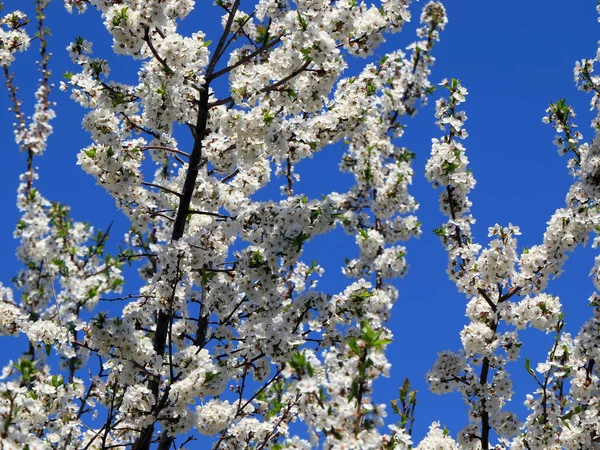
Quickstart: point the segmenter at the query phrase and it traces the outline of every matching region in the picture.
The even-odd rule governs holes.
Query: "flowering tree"
[[[423,5],[417,39],[405,52],[392,52],[348,79],[341,76],[350,60],[371,55],[391,32],[399,32],[410,17],[408,0],[382,0],[377,7],[349,0],[335,2],[263,0],[246,5],[239,0],[216,0],[222,12],[222,33],[211,43],[201,31],[184,37],[177,28],[194,7],[192,0],[63,0],[68,10],[85,11],[90,4],[100,10],[115,53],[139,62],[136,86],[109,79],[111,61],[94,57],[91,42],[79,37],[67,49],[78,70],[66,73],[61,88],[88,111],[82,123],[93,142],[79,153],[78,162],[107,192],[131,223],[126,246],[113,256],[107,249],[109,230],[100,231],[70,218],[68,207],[48,201],[37,188],[36,160],[44,153],[53,115],[44,11],[49,0],[37,0],[34,24],[17,10],[2,18],[0,57],[16,120],[16,144],[28,156],[17,199],[22,216],[15,233],[20,240],[18,257],[23,264],[12,289],[0,284],[0,332],[5,335],[26,334],[30,345],[22,358],[5,366],[0,391],[0,442],[8,449],[196,448],[198,434],[208,435],[215,449],[296,448],[409,449],[416,399],[407,381],[392,404],[398,423],[384,429],[385,405],[373,404],[373,380],[390,372],[384,351],[392,336],[385,325],[398,292],[389,282],[406,272],[406,249],[397,243],[421,234],[416,201],[409,193],[414,153],[396,145],[404,130],[403,117],[412,115],[433,91],[429,79],[432,51],[447,20],[441,2]],[[600,357],[600,300],[591,297],[593,316],[576,338],[564,333],[561,303],[544,291],[549,277],[559,275],[566,252],[585,242],[600,223],[596,200],[600,195],[598,138],[585,145],[573,122],[573,112],[563,100],[551,105],[546,120],[557,129],[559,152],[572,155],[568,167],[575,179],[564,206],[553,215],[541,245],[517,253],[518,226],[492,226],[488,249],[472,241],[469,192],[475,184],[462,143],[466,114],[458,109],[467,92],[455,79],[441,83],[449,96],[436,102],[436,117],[445,137],[435,140],[425,173],[435,187],[441,187],[440,204],[449,221],[436,230],[449,254],[449,276],[468,297],[467,314],[471,321],[461,332],[463,350],[442,353],[427,377],[433,392],[459,391],[466,399],[470,424],[454,439],[435,422],[417,448],[597,448],[600,444],[600,389],[596,362]],[[528,325],[557,336],[545,363],[527,369],[540,388],[526,400],[532,413],[522,422],[506,408],[513,391],[505,363],[519,358],[519,331]],[[360,257],[346,262],[343,272],[354,281],[342,292],[330,294],[316,288],[322,267],[302,260],[304,243],[337,227],[356,237]],[[355,176],[350,190],[313,199],[295,192],[296,164],[336,142],[345,147],[340,169]],[[31,43],[26,29],[36,24],[42,77],[36,94],[35,113],[29,120],[23,112],[10,62]],[[594,92],[594,108],[600,98],[600,79],[592,75],[594,60],[585,60],[575,71],[582,90]],[[281,180],[283,200],[259,201],[252,197],[272,180]],[[125,283],[126,264],[136,262],[143,285],[134,293]],[[99,300],[107,298],[122,305],[115,315],[95,312]],[[600,259],[593,270],[596,286],[600,283]]]

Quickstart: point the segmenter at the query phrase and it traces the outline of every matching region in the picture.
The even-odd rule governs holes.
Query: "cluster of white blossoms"
[[[90,2],[99,10],[116,54],[137,60],[137,83],[129,84],[111,79],[111,61],[94,56],[93,44],[80,36],[66,49],[79,70],[65,73],[61,88],[88,111],[82,122],[93,142],[79,153],[78,163],[103,186],[131,221],[126,247],[113,257],[104,250],[109,234],[70,220],[67,208],[47,201],[36,189],[37,172],[30,162],[19,192],[19,206],[24,213],[15,235],[22,240],[18,256],[26,265],[17,278],[23,301],[18,302],[9,288],[2,288],[2,331],[6,334],[26,333],[32,346],[22,359],[5,370],[7,393],[0,414],[6,425],[0,436],[17,449],[27,442],[40,448],[110,448],[125,446],[166,449],[198,433],[216,437],[216,448],[339,447],[362,449],[411,444],[403,423],[384,431],[385,406],[372,403],[373,380],[390,372],[384,351],[392,336],[385,326],[398,293],[386,280],[404,275],[406,248],[397,244],[420,234],[420,224],[414,213],[419,205],[407,191],[412,179],[412,152],[393,143],[403,133],[402,117],[413,114],[432,92],[428,79],[434,59],[431,51],[446,23],[444,7],[436,1],[423,4],[416,42],[366,65],[356,77],[340,78],[351,58],[371,56],[389,32],[397,33],[410,18],[408,0],[385,0],[376,5],[347,1],[257,2],[254,10],[242,11],[239,0],[218,0],[215,5],[222,10],[222,33],[212,43],[202,31],[184,36],[179,31],[180,22],[195,9],[193,0],[130,0],[122,2]],[[337,226],[356,237],[360,255],[342,270],[356,281],[336,295],[317,290],[317,277],[324,274],[318,263],[302,261],[303,247],[316,235],[328,233]],[[346,145],[340,168],[354,176],[355,183],[348,191],[311,199],[296,191],[297,164],[336,143]],[[45,1],[36,2],[38,27],[41,32],[42,74],[34,118],[28,124],[11,84],[17,120],[17,142],[31,159],[40,155],[52,130],[44,20]],[[66,405],[60,419],[47,409],[45,422],[17,421],[17,404],[28,401],[44,417],[44,404],[24,397],[26,389],[48,381],[69,388],[58,398]],[[108,293],[122,289],[121,265],[137,262],[143,283],[138,293],[109,299],[123,304],[120,313],[88,312]],[[275,179],[282,182],[282,200],[258,201],[252,196]],[[48,375],[55,354],[63,358],[64,382]],[[185,150],[179,143],[180,123],[190,130],[193,145]],[[308,427],[307,435],[295,436],[288,425],[301,419]],[[67,10],[86,11],[89,2],[66,1]],[[97,374],[78,379],[97,357]],[[61,435],[50,433],[50,422],[60,424]],[[223,95],[221,79],[228,78],[229,91]]]
[[[573,109],[563,100],[551,105],[543,122],[551,123],[559,134],[555,141],[561,155],[572,154],[568,167],[574,179],[563,208],[558,208],[549,221],[543,243],[518,253],[516,236],[521,234],[518,227],[494,225],[489,230],[490,241],[486,249],[474,241],[471,230],[474,219],[469,213],[471,205],[467,195],[475,183],[463,145],[456,140],[467,136],[464,126],[466,115],[456,107],[465,100],[466,90],[455,79],[441,83],[449,92],[448,98],[437,101],[436,116],[439,125],[448,133],[440,140],[434,139],[431,156],[426,166],[426,175],[436,188],[441,186],[440,207],[449,220],[434,232],[440,236],[449,256],[448,272],[458,289],[469,297],[466,314],[470,321],[461,332],[462,351],[458,352],[442,352],[428,375],[429,386],[435,393],[460,392],[469,408],[468,413],[470,424],[459,433],[457,441],[462,449],[492,448],[491,437],[496,434],[499,442],[494,448],[528,449],[595,448],[600,447],[600,424],[597,419],[600,408],[600,381],[597,364],[600,353],[599,335],[600,330],[598,294],[593,294],[590,300],[593,315],[575,338],[564,331],[564,315],[559,298],[544,291],[550,278],[559,276],[567,253],[586,243],[591,231],[600,230],[598,203],[600,199],[600,136],[596,136],[591,144],[581,143],[583,136],[575,129]],[[545,361],[532,368],[525,358],[526,369],[539,387],[524,403],[531,413],[522,423],[506,407],[514,394],[506,363],[518,359],[522,347],[517,331],[531,326],[557,337]],[[596,59],[577,64],[574,75],[584,91],[600,92],[599,79],[591,75]],[[591,272],[596,288],[600,287],[598,274],[600,262],[598,257]],[[593,107],[600,105],[594,96]],[[596,236],[594,248],[600,243]]]
[[[17,96],[15,77],[8,67],[11,60],[2,60],[7,78],[6,82],[15,117],[15,140],[20,150],[27,154],[27,169],[21,176],[17,196],[17,205],[21,213],[14,235],[20,242],[16,255],[24,265],[12,281],[19,294],[19,301],[10,288],[2,286],[0,290],[0,331],[2,335],[26,334],[29,345],[22,358],[5,366],[0,384],[0,416],[3,424],[0,439],[6,448],[51,448],[57,445],[72,446],[82,438],[81,415],[90,411],[80,403],[98,385],[93,381],[87,386],[75,373],[88,362],[88,351],[78,346],[81,329],[85,326],[84,311],[94,309],[103,294],[120,290],[123,280],[120,273],[121,262],[104,251],[107,233],[94,231],[90,225],[71,220],[68,207],[48,201],[36,187],[38,176],[34,161],[44,152],[52,127],[49,122],[55,116],[49,97],[51,88],[46,45],[47,29],[44,25],[44,12],[48,2],[40,0],[35,4],[38,24],[37,36],[40,42],[40,65],[41,78],[35,96],[34,114],[29,118],[23,113],[21,100]],[[2,23],[13,27],[12,41],[2,41],[2,52],[24,50],[29,40],[22,27],[29,21],[21,12],[8,14]],[[51,362],[56,355],[61,361],[60,367],[52,367]],[[90,398],[90,407],[96,401]]]
[[[0,65],[8,67],[14,61],[16,52],[24,52],[29,46],[31,39],[24,28],[27,24],[28,20],[26,16],[23,12],[16,10],[0,18]]]
[[[27,48],[26,17],[17,11],[3,18],[0,39],[0,64],[6,66],[7,84],[16,119],[16,142],[28,159],[16,200],[22,215],[14,235],[21,241],[17,256],[25,267],[15,276],[14,289],[0,285],[0,334],[26,335],[29,345],[22,358],[5,366],[0,383],[0,441],[9,449],[193,448],[197,434],[209,436],[218,449],[410,449],[416,398],[407,381],[391,405],[400,420],[386,429],[386,408],[372,399],[375,379],[391,375],[385,349],[393,337],[386,325],[399,292],[389,281],[407,272],[406,248],[398,243],[421,235],[417,201],[410,194],[413,152],[396,144],[404,131],[403,117],[412,115],[434,90],[429,81],[432,50],[447,22],[444,6],[434,1],[423,4],[415,43],[366,64],[351,77],[341,77],[353,58],[372,56],[388,33],[397,33],[411,17],[408,0],[380,0],[375,6],[353,0],[259,0],[249,9],[238,0],[217,0],[222,30],[213,41],[201,31],[184,35],[179,28],[186,17],[194,17],[194,0],[64,0],[67,11],[97,8],[118,56],[135,60],[137,80],[127,84],[111,78],[111,60],[95,57],[92,43],[80,36],[66,49],[78,70],[65,73],[61,88],[87,111],[82,123],[92,142],[78,154],[78,164],[107,191],[132,224],[124,246],[115,257],[106,251],[109,233],[70,219],[68,207],[48,201],[37,189],[36,159],[45,151],[53,112],[45,22],[46,0],[35,1],[41,75],[33,117],[25,117],[9,65],[17,51]],[[587,145],[575,128],[572,109],[563,101],[551,105],[545,121],[554,125],[560,154],[573,153],[569,167],[575,179],[564,206],[551,217],[541,245],[517,252],[518,226],[491,226],[487,248],[473,241],[470,193],[475,185],[464,146],[466,114],[459,109],[468,91],[454,78],[440,83],[450,94],[436,102],[436,119],[445,136],[434,140],[425,175],[440,192],[440,208],[449,219],[436,230],[449,255],[448,275],[469,298],[459,352],[443,351],[427,376],[433,393],[460,392],[467,403],[469,423],[453,440],[438,422],[415,449],[489,449],[497,437],[497,449],[595,448],[600,445],[598,362],[600,358],[600,296],[591,296],[592,317],[575,337],[565,333],[561,300],[545,291],[549,278],[559,275],[567,253],[587,242],[590,232],[600,230],[600,136]],[[506,363],[520,358],[519,331],[529,326],[557,336],[545,362],[525,368],[540,387],[525,400],[530,413],[522,423],[507,409],[514,392]],[[320,290],[317,281],[325,273],[317,261],[303,261],[305,245],[338,227],[355,238],[357,258],[347,260],[342,270],[353,281],[337,294]],[[336,144],[344,147],[339,169],[353,176],[354,183],[347,191],[310,199],[299,191],[297,165]],[[594,92],[593,107],[599,106],[600,79],[591,75],[597,58],[578,64],[575,73],[583,90]],[[135,263],[142,280],[138,292],[121,295],[124,263]],[[254,194],[277,182],[283,198],[259,201]],[[119,305],[106,314],[97,305],[104,299]],[[600,290],[600,256],[591,273]]]

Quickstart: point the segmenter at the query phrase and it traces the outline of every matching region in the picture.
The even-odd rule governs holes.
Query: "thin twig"
[[[310,64],[311,64],[312,60],[308,59],[304,64],[294,71],[285,77],[276,82],[269,85],[259,90],[257,93],[267,93],[272,91],[276,89],[297,76],[307,69]],[[233,102],[233,97],[228,97],[208,104],[208,107],[211,108]]]
[[[153,187],[164,191],[171,194],[175,195],[180,198],[182,197],[182,194],[171,189],[160,185],[148,182],[141,182],[142,185],[149,187]]]
[[[150,31],[148,26],[144,26],[144,37],[143,39],[147,44],[151,52],[155,58],[161,65],[169,76],[174,74],[174,72],[168,65],[165,59],[162,58],[158,53],[152,42],[151,36],[149,35]]]
[[[141,148],[144,150],[150,149],[161,150],[180,155],[181,155],[188,158],[191,156],[189,154],[181,150],[163,146],[145,146]]]

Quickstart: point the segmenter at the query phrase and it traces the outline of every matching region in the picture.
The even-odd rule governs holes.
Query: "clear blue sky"
[[[594,2],[545,0],[490,2],[478,0],[446,0],[449,23],[434,51],[437,61],[430,80],[435,84],[445,77],[461,79],[470,93],[464,106],[469,118],[466,125],[470,135],[465,143],[477,185],[471,197],[476,220],[475,237],[484,246],[487,242],[487,228],[497,223],[505,225],[509,222],[521,226],[520,248],[540,243],[548,219],[556,208],[564,205],[564,197],[571,182],[565,166],[567,160],[559,158],[552,142],[555,133],[540,121],[549,103],[564,96],[575,107],[581,131],[587,139],[591,138],[589,96],[575,89],[572,72],[575,61],[595,55],[600,34]],[[427,392],[425,376],[439,351],[460,349],[459,333],[463,326],[466,297],[458,294],[446,274],[446,256],[437,236],[430,232],[444,220],[437,207],[438,195],[427,183],[423,175],[432,137],[441,136],[433,121],[433,101],[409,122],[405,137],[399,143],[416,153],[413,193],[421,205],[418,215],[423,224],[423,237],[408,243],[409,275],[396,283],[401,296],[393,311],[391,326],[396,341],[387,348],[393,377],[378,383],[377,400],[386,402],[395,396],[406,375],[419,391],[415,435],[420,439],[433,419],[442,421],[454,436],[466,421],[461,399],[456,395],[435,396]],[[84,111],[57,89],[51,98],[58,103],[53,133],[46,155],[38,160],[41,191],[47,198],[71,205],[73,218],[104,228],[114,220],[113,243],[128,226],[108,195],[75,165],[77,152],[90,141],[79,124]],[[0,223],[0,280],[7,284],[16,273],[12,232],[19,216],[14,203],[19,174],[25,170],[25,159],[14,144],[6,94],[0,95],[0,135],[4,136],[0,169],[0,206],[3,219]],[[47,10],[55,84],[65,70],[75,71],[64,48],[79,34],[94,43],[95,53],[108,58],[111,44],[95,10],[83,16],[69,16],[57,0]],[[567,313],[567,329],[575,334],[588,316],[587,299],[594,289],[588,275],[595,253],[589,248],[578,250],[566,264],[564,277],[550,284],[549,293],[559,295]],[[307,246],[304,260],[318,259],[327,270],[320,286],[333,294],[351,282],[340,274],[344,256],[352,257],[357,252],[352,239],[340,232],[317,238]],[[348,186],[350,180],[336,173],[342,149],[334,146],[299,166],[302,179],[298,187],[312,197]],[[37,56],[34,48],[14,65],[26,110],[30,112],[37,76],[30,65]],[[216,26],[219,22],[216,9],[199,0],[199,10],[187,20],[182,30],[189,33],[197,25],[214,40],[218,39]],[[516,393],[510,408],[522,415],[524,395],[535,388],[521,361],[510,365]],[[524,333],[525,345],[521,353],[536,362],[544,358],[553,337],[534,331]],[[114,79],[133,83],[136,71],[127,58],[112,58]],[[403,48],[412,41],[416,25],[414,21],[402,34],[390,35],[384,49]],[[30,1],[5,0],[5,11],[20,8],[31,14]],[[1,361],[18,356],[2,340]],[[413,3],[413,19],[418,19],[423,1]],[[365,61],[357,60],[349,71],[357,71]]]

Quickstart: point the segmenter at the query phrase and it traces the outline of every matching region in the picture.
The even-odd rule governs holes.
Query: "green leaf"
[[[361,302],[373,296],[373,292],[370,291],[366,289],[364,289],[357,293],[354,293],[351,297],[351,299],[356,301]]]
[[[290,87],[287,87],[285,90],[285,91],[290,98],[296,99],[298,96],[298,95],[295,90]]]
[[[64,383],[64,379],[62,376],[58,375],[53,375],[51,379],[51,383],[53,387],[57,388],[63,385]]]
[[[440,227],[433,230],[433,233],[437,235],[438,236],[442,237],[446,237],[447,236],[446,231],[445,229]]]
[[[256,43],[261,44],[265,43],[266,42],[268,38],[268,36],[269,28],[263,25],[258,25],[256,30],[257,32]]]
[[[442,168],[444,172],[444,173],[448,174],[452,172],[457,169],[461,165],[458,163],[452,163],[448,161],[444,161],[443,165],[442,163]]]
[[[202,270],[201,275],[201,282],[203,286],[206,286],[217,274],[217,272],[205,270]]]
[[[303,61],[308,61],[312,58],[310,58],[311,50],[310,48],[304,48],[300,49],[300,53],[303,55]]]
[[[209,371],[205,373],[204,382],[206,384],[210,383],[213,381],[217,380],[219,377],[220,373],[215,371],[216,372]]]
[[[93,325],[100,329],[101,329],[105,326],[107,318],[107,314],[105,313],[99,312],[96,318],[93,318],[92,321]]]
[[[308,270],[307,271],[307,276],[310,276],[315,270],[318,264],[318,260],[312,260],[311,264]]]
[[[358,346],[357,340],[353,337],[351,338],[349,338],[347,342],[349,344],[348,345],[355,355],[360,355],[360,350]]]
[[[308,22],[303,18],[299,10],[298,9],[297,14],[298,20],[302,31],[306,31],[308,26]]]
[[[288,363],[294,370],[298,374],[299,378],[306,374],[310,376],[314,376],[314,370],[310,363],[307,361],[305,353],[297,351],[292,354],[291,358]]]
[[[533,377],[537,379],[536,373],[534,371],[531,367],[531,363],[529,358],[526,358],[525,361],[525,367],[528,373]]]
[[[113,28],[118,27],[121,23],[122,22],[127,20],[128,16],[127,17],[127,12],[129,8],[130,7],[126,6],[116,13],[113,17],[112,22]]]
[[[302,232],[296,236],[292,241],[292,243],[296,251],[298,252],[301,250],[304,243],[305,242],[310,239],[310,235],[307,234],[303,232]]]
[[[266,111],[263,116],[263,120],[266,125],[268,125],[273,122],[273,121],[275,117],[275,112],[270,111]]]
[[[265,264],[266,262],[263,258],[261,252],[257,249],[252,255],[248,264],[249,268],[253,268],[254,269],[259,267]]]
[[[404,150],[401,154],[399,154],[397,158],[399,162],[409,162],[414,159],[415,159],[416,155],[416,154],[408,150]]]
[[[359,384],[357,380],[353,380],[351,385],[347,399],[350,400],[351,400],[358,397],[359,389]]]
[[[88,289],[87,296],[88,299],[91,299],[97,296],[98,295],[99,287],[100,286],[93,286]]]
[[[579,405],[578,406],[568,412],[562,416],[560,416],[561,421],[566,422],[566,421],[571,419],[575,414],[578,414],[583,411],[583,407]]]
[[[404,381],[403,385],[400,390],[399,394],[399,398],[404,402],[406,399],[410,390],[410,383],[408,377]]]
[[[372,80],[367,83],[366,88],[367,94],[368,96],[372,95],[376,93],[377,89],[375,85]]]

